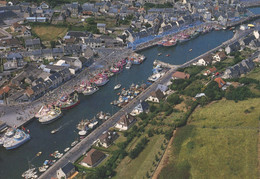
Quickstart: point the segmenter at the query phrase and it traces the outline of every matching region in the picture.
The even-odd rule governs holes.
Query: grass
[[[159,158],[158,152],[162,153],[162,151],[160,148],[161,144],[163,144],[163,139],[165,138],[161,135],[154,135],[153,137],[149,138],[149,142],[145,148],[139,155],[136,159],[132,160],[128,157],[125,157],[117,168],[116,170],[117,174],[114,178],[128,178],[128,179],[132,178],[138,179],[146,177],[147,170],[150,174],[151,170],[149,169],[153,168],[154,170],[153,162],[155,162],[155,155],[157,154]]]
[[[207,178],[257,178],[258,174],[257,165],[257,158],[258,128],[260,112],[260,100],[256,98],[238,102],[222,100],[211,104],[202,108],[197,109],[191,116],[192,120],[190,124],[178,130],[172,145],[172,153],[174,157],[171,157],[167,166],[162,171],[159,176],[159,178],[192,178],[196,179]]]
[[[246,77],[255,79],[260,80],[260,67],[258,67],[256,68],[247,74]]]
[[[68,28],[64,27],[50,26],[52,25],[46,26],[41,26],[37,25],[37,26],[32,27],[32,31],[43,41],[55,41],[59,39],[59,38],[63,38],[66,34],[68,30]]]

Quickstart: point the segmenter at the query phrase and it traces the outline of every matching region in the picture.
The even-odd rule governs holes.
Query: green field
[[[34,26],[33,28],[32,26],[32,31],[43,41],[55,41],[59,39],[59,38],[63,38],[66,34],[68,30],[68,28],[64,27],[48,26]]]
[[[159,178],[165,179],[166,178],[192,178],[196,179],[219,178],[247,178],[249,179],[258,178],[258,172],[257,168],[258,160],[257,160],[258,129],[260,113],[260,100],[256,98],[236,103],[232,101],[220,100],[202,108],[197,109],[192,115],[190,124],[178,130],[172,145],[173,153],[174,157],[171,158],[167,166],[161,171]]]
[[[117,168],[116,170],[117,174],[114,178],[116,178],[120,179],[125,178],[129,179],[133,178],[137,179],[146,178],[146,176],[147,170],[151,175],[151,169],[154,171],[155,167],[152,162],[155,162],[155,157],[156,153],[160,158],[160,155],[158,155],[158,152],[163,153],[163,152],[160,147],[163,143],[164,139],[164,135],[156,135],[148,139],[150,140],[144,150],[140,153],[138,157],[132,160],[128,157],[125,157]]]

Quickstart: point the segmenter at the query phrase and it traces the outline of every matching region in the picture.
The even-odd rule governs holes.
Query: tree
[[[51,48],[55,48],[56,46],[56,42],[55,41],[51,41],[50,44],[51,44]]]
[[[155,112],[157,108],[155,105],[151,105],[150,108],[150,112]]]
[[[171,94],[167,99],[167,103],[168,101],[171,105],[175,105],[178,104],[182,102],[182,100],[179,96],[178,94],[174,93],[175,94]]]

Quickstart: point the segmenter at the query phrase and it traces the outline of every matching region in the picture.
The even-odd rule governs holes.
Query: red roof
[[[226,83],[227,82],[223,81],[223,79],[219,77],[220,78],[216,78],[214,81],[218,83],[219,88],[222,88]]]
[[[6,86],[0,89],[0,95],[2,95],[4,93],[8,93],[10,91],[10,87],[8,86]]]
[[[87,154],[87,156],[81,161],[84,163],[89,164],[87,165],[92,166],[94,165],[98,162],[104,157],[105,157],[105,154],[100,151],[99,151],[95,149],[91,149]]]

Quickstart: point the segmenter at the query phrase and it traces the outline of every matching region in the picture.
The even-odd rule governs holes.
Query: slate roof
[[[63,172],[67,175],[69,173],[74,169],[75,169],[74,165],[70,162],[69,161],[66,165],[61,168]]]

